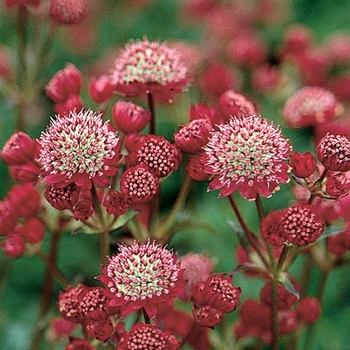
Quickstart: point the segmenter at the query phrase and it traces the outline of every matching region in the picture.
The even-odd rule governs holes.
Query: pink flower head
[[[79,23],[86,17],[88,9],[88,0],[50,0],[50,15],[53,19],[55,21],[62,24],[75,24]]]
[[[229,195],[238,189],[242,196],[249,200],[254,200],[258,194],[267,197],[279,189],[279,183],[286,183],[290,180],[288,179],[289,165],[283,161],[289,156],[291,151],[291,147],[287,139],[282,136],[280,130],[266,120],[256,115],[244,118],[239,118],[233,117],[225,124],[218,125],[218,130],[212,133],[206,146],[203,148],[206,156],[205,172],[214,176],[209,185],[209,190],[214,190],[221,189],[219,196],[222,197]]]
[[[139,132],[143,130],[151,120],[151,116],[149,112],[141,107],[131,102],[119,100],[114,106],[112,112],[114,122],[119,131],[126,135]]]
[[[134,151],[129,154],[128,161],[131,165],[142,164],[148,166],[149,171],[158,177],[162,178],[168,176],[177,169],[180,164],[182,157],[181,153],[177,146],[171,143],[162,136],[149,135],[142,140],[142,142]]]
[[[231,115],[239,118],[241,117],[245,117],[257,114],[257,109],[253,102],[243,95],[231,89],[225,92],[220,96],[219,100],[219,104],[218,108],[221,119],[221,123],[225,122],[230,119]]]
[[[319,160],[326,169],[335,171],[346,172],[350,170],[350,140],[345,136],[328,133],[320,140],[316,148],[317,156]]]
[[[5,144],[0,152],[0,158],[8,165],[21,165],[26,164],[34,160],[36,153],[36,145],[35,141],[31,139],[29,135],[21,131],[17,131],[8,140]]]
[[[53,184],[49,184],[46,188],[44,195],[46,199],[55,209],[60,210],[68,209],[72,210],[79,198],[79,194],[80,190],[73,182],[64,187],[57,187]]]
[[[124,171],[121,177],[120,182],[120,186],[121,192],[127,200],[129,200],[133,203],[143,203],[151,201],[156,195],[158,191],[159,187],[159,179],[154,174],[149,171],[147,166],[143,164],[139,165],[133,166]]]
[[[72,95],[79,95],[81,91],[82,87],[82,77],[81,73],[74,64],[68,63],[65,68],[57,72],[49,82],[46,88],[46,94],[54,103],[59,104],[63,103]]]
[[[191,154],[198,154],[201,150],[203,146],[207,143],[210,132],[212,130],[212,126],[210,120],[206,118],[201,119],[196,119],[192,120],[186,125],[182,127],[175,133],[173,138],[175,143],[183,152]]]
[[[97,114],[90,110],[81,110],[78,114],[75,110],[67,116],[57,117],[57,119],[52,121],[46,131],[38,141],[42,147],[40,151],[40,160],[43,170],[43,176],[48,184],[53,184],[64,187],[72,183],[85,189],[90,189],[93,183],[100,186],[105,187],[109,186],[108,176],[112,176],[116,174],[118,170],[116,164],[120,156],[120,144],[119,139],[116,134],[109,126],[108,122],[103,122],[101,114]]]
[[[132,328],[130,332],[125,332],[122,337],[121,341],[119,342],[116,350],[175,350],[180,349],[180,343],[173,334],[167,331],[163,331],[157,328],[154,324],[150,324],[136,323]]]
[[[155,317],[157,313],[157,308],[164,306],[170,306],[172,303],[172,299],[181,295],[186,281],[181,278],[182,271],[177,261],[177,257],[170,251],[154,242],[149,242],[142,244],[135,241],[131,246],[120,245],[118,254],[108,258],[110,264],[102,267],[102,274],[99,278],[109,289],[114,296],[110,304],[112,306],[120,306],[120,311],[122,316],[128,315],[136,309],[144,308],[149,317]]]
[[[298,204],[294,206],[290,207],[283,212],[282,223],[284,230],[285,240],[292,244],[296,246],[305,246],[310,244],[317,240],[323,232],[325,228],[323,220],[315,215],[311,207],[307,205]]]
[[[116,92],[125,96],[138,96],[144,94],[151,94],[156,98],[167,100],[171,100],[174,94],[182,91],[189,85],[189,79],[187,76],[187,69],[182,62],[181,55],[175,50],[171,48],[165,43],[154,42],[150,42],[146,39],[143,40],[131,41],[121,52],[119,56],[116,60],[114,69],[111,76],[111,82],[114,86]]]
[[[282,225],[282,213],[277,211],[275,212],[271,212],[267,217],[262,220],[260,228],[260,233],[262,238],[268,243],[274,246],[282,245],[285,241],[284,234],[284,229]]]
[[[338,106],[338,103],[334,94],[329,91],[319,87],[308,86],[299,90],[286,101],[283,111],[283,116],[286,122],[290,127],[297,128],[304,128],[326,122],[332,119],[336,116],[336,110]]]

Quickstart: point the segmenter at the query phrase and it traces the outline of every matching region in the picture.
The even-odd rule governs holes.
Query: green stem
[[[284,245],[281,253],[277,264],[275,277],[277,277],[278,278],[283,269],[283,265],[290,250],[290,246]]]
[[[147,93],[147,98],[148,106],[150,113],[151,117],[150,126],[150,134],[156,134],[156,127],[155,110],[155,106],[154,97],[151,93]]]
[[[108,264],[108,260],[107,256],[111,255],[110,254],[110,235],[108,231],[102,231],[100,234],[100,250],[101,260],[102,264],[106,265]]]
[[[42,289],[39,314],[34,330],[30,346],[29,346],[28,350],[34,350],[38,349],[42,341],[43,337],[45,333],[45,328],[43,327],[43,323],[49,310],[51,304],[53,293],[53,289],[54,277],[50,267],[47,265]],[[60,236],[60,231],[53,231],[50,243],[49,254],[48,258],[53,265],[56,264],[58,248]]]
[[[265,215],[262,203],[261,196],[258,194],[255,201],[257,209],[258,215],[261,222],[264,219]]]
[[[258,241],[257,240],[256,236],[250,231],[245,222],[234,200],[232,195],[229,195],[228,198],[237,218],[248,240],[252,247],[253,247],[260,257],[261,261],[263,262],[266,267],[269,267],[269,263],[266,257],[266,255],[262,247]]]
[[[63,274],[57,267],[55,264],[43,251],[39,250],[36,253],[44,262],[50,270],[53,275],[54,275],[64,288],[66,288],[69,286],[69,282]]]

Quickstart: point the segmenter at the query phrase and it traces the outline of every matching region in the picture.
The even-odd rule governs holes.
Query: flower
[[[181,56],[176,50],[171,48],[166,43],[150,42],[146,39],[141,40],[132,41],[126,45],[115,62],[115,66],[111,76],[111,82],[117,93],[127,96],[138,96],[145,93],[154,95],[154,97],[166,100],[171,100],[173,95],[182,91],[188,86],[189,82],[187,75],[187,69],[182,62]]]
[[[104,199],[103,204],[109,214],[117,216],[125,214],[127,211],[131,202],[130,198],[123,195],[122,193],[111,190]]]
[[[180,344],[178,340],[171,333],[166,331],[162,331],[153,324],[136,323],[132,328],[130,332],[126,332],[124,333],[120,342],[117,347],[117,350],[176,350],[180,348]]]
[[[276,212],[272,212],[266,217],[262,220],[260,228],[260,234],[263,239],[268,243],[274,246],[282,245],[285,241],[284,236],[284,229],[282,225],[282,213],[277,211]]]
[[[120,186],[121,192],[127,200],[129,200],[133,203],[143,203],[151,201],[156,195],[158,191],[159,187],[158,177],[151,173],[146,165],[139,165],[131,167],[124,171],[121,177],[120,182]]]
[[[114,122],[119,131],[127,135],[139,132],[145,128],[150,121],[151,117],[150,113],[141,107],[131,102],[119,100],[114,106],[112,112]]]
[[[297,151],[292,154],[290,158],[289,163],[292,168],[292,170],[293,174],[297,176],[297,177],[304,178],[308,177],[312,175],[316,169],[316,161],[314,157],[311,152],[306,152],[300,155]]]
[[[79,295],[85,292],[88,287],[80,285],[76,287],[69,287],[64,291],[59,293],[58,300],[58,308],[63,318],[72,322],[80,323],[83,319],[78,312],[79,302],[80,304]]]
[[[238,189],[242,196],[249,200],[254,200],[258,194],[267,197],[279,189],[279,183],[286,183],[290,180],[288,176],[289,166],[283,161],[289,156],[291,151],[291,147],[287,139],[282,136],[280,130],[266,120],[256,115],[243,118],[231,117],[227,123],[218,125],[218,130],[212,133],[207,144],[204,148],[206,159],[205,171],[213,176],[209,186],[209,190],[221,189],[219,196],[222,197],[229,195]]]
[[[101,104],[106,102],[112,97],[114,89],[109,80],[109,76],[105,75],[101,75],[97,77],[92,77],[91,82],[90,80],[89,94],[94,102]]]
[[[163,305],[170,306],[173,298],[181,295],[183,291],[183,287],[186,281],[181,278],[182,271],[177,263],[177,257],[170,251],[154,242],[149,242],[142,244],[135,241],[131,246],[120,244],[118,254],[108,258],[110,264],[102,267],[102,274],[99,278],[109,289],[114,296],[109,306],[120,306],[120,311],[122,316],[128,315],[136,309],[144,308],[149,317],[155,317],[157,313],[157,308]]]
[[[350,188],[350,183],[345,173],[332,173],[328,176],[326,184],[326,192],[330,197],[334,199],[338,199],[347,196],[349,192]]]
[[[350,140],[345,136],[328,133],[320,140],[316,148],[317,157],[324,167],[328,170],[338,171],[342,172],[346,172],[350,170]]]
[[[45,191],[44,196],[51,206],[59,210],[69,209],[72,210],[79,198],[79,189],[73,182],[64,187],[57,187],[52,184],[47,186]]]
[[[325,228],[323,220],[315,215],[311,207],[307,205],[297,204],[297,205],[290,207],[284,211],[282,219],[282,224],[284,231],[285,240],[292,244],[296,246],[304,246],[308,245],[316,240],[323,232]]]
[[[334,118],[336,114],[336,110],[338,106],[338,103],[334,94],[328,90],[318,87],[308,86],[299,90],[286,101],[283,111],[283,116],[286,122],[290,127],[297,128],[302,128],[319,124],[330,120]]]
[[[51,17],[57,22],[63,24],[75,24],[79,23],[86,17],[88,8],[88,0],[50,0],[50,8],[49,12]]]
[[[118,170],[116,164],[119,159],[120,155],[119,151],[120,145],[119,139],[116,134],[109,126],[108,122],[103,122],[101,114],[97,114],[90,110],[82,110],[78,113],[74,110],[67,116],[56,117],[56,120],[52,120],[45,133],[42,134],[39,140],[41,146],[39,162],[41,163],[43,170],[42,175],[47,183],[63,187],[72,183],[85,189],[90,189],[93,183],[103,187],[108,187],[109,183],[108,176],[112,176],[116,174]]]
[[[181,153],[177,146],[171,143],[162,136],[149,135],[143,139],[142,143],[138,144],[136,149],[131,152],[127,160],[132,165],[143,164],[148,166],[148,170],[156,176],[161,178],[169,176],[172,172],[176,170],[180,164],[182,157]]]

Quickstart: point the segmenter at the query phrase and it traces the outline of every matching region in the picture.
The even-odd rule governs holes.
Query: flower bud
[[[185,168],[188,175],[190,177],[195,180],[200,181],[208,181],[211,177],[211,175],[207,174],[204,170],[204,166],[203,157],[199,156],[195,156],[189,157],[188,162]]]
[[[112,112],[114,122],[117,127],[122,133],[126,135],[139,132],[145,128],[151,119],[150,113],[139,106],[131,102],[127,102],[120,100],[114,105]]]
[[[79,96],[73,94],[69,96],[65,102],[61,103],[55,104],[53,109],[57,114],[62,115],[67,115],[72,111],[77,110],[75,111],[80,112],[83,107],[83,104]]]
[[[321,306],[319,300],[316,298],[308,297],[304,297],[299,301],[297,312],[298,320],[303,321],[307,323],[314,323],[319,317],[321,313]]]
[[[197,319],[200,324],[206,327],[213,328],[218,325],[221,321],[224,313],[220,311],[209,305],[200,308],[199,312],[197,314]]]
[[[105,198],[103,202],[103,205],[106,209],[109,214],[117,216],[125,214],[128,209],[131,202],[129,198],[128,198],[124,195],[122,193],[111,190]]]
[[[85,200],[82,200],[75,206],[74,211],[74,219],[78,221],[85,221],[89,219],[92,215],[94,211],[92,201],[87,199],[83,199]]]
[[[47,186],[44,195],[46,199],[55,209],[60,210],[68,209],[72,210],[79,198],[79,188],[73,183],[72,183],[64,187],[57,187],[52,184]]]
[[[350,184],[347,177],[346,177],[344,173],[332,173],[328,178],[326,184],[326,191],[329,196],[335,199],[338,199],[347,196],[349,192],[350,188]]]
[[[112,335],[114,331],[114,328],[112,322],[110,318],[107,318],[109,319],[98,321],[91,321],[85,324],[84,327],[88,336],[99,340],[103,342],[107,341]]]
[[[0,152],[0,156],[5,163],[9,165],[20,165],[25,164],[33,160],[36,154],[36,146],[35,142],[31,139],[29,135],[21,131],[17,131],[19,132],[14,133],[5,144],[3,148]]]
[[[20,183],[35,182],[38,178],[39,177],[41,172],[40,168],[36,163],[32,162],[25,163],[27,164],[9,166],[9,171],[12,178],[16,181]]]
[[[18,218],[18,214],[17,213],[10,204],[8,200],[6,199],[2,201],[0,201],[0,235],[6,234],[14,229]]]
[[[45,225],[38,219],[34,217],[26,221],[23,226],[19,229],[19,232],[29,243],[34,244],[38,243],[42,241],[45,235]]]
[[[299,154],[296,150],[296,152],[292,154],[290,158],[289,163],[292,168],[292,170],[293,174],[297,176],[297,177],[304,178],[308,177],[312,175],[316,169],[316,161],[314,157],[311,152],[306,152],[302,154]]]
[[[59,104],[64,102],[68,99],[70,95],[79,95],[81,91],[82,85],[82,77],[81,73],[73,63],[69,63],[65,68],[57,72],[52,79],[51,79],[46,87],[46,94],[54,103]]]
[[[63,24],[76,24],[82,21],[86,17],[88,8],[88,4],[87,0],[51,0],[50,4],[50,8],[49,12],[52,18],[57,22]]]
[[[93,77],[90,82],[90,84],[89,93],[93,101],[100,104],[106,102],[112,97],[114,88],[113,89],[113,85],[109,82],[109,79],[107,75],[102,75],[98,77]]]
[[[292,332],[296,329],[297,325],[297,315],[295,311],[289,310],[282,310],[284,311],[279,311],[278,316],[278,329],[280,334],[287,334]]]
[[[8,257],[15,258],[22,256],[24,252],[25,248],[25,238],[20,235],[16,233],[15,233],[8,235],[8,237],[4,239],[1,243],[2,248],[4,252]]]

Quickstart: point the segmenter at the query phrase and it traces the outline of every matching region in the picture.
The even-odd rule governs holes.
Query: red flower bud
[[[16,233],[12,234],[11,234],[1,242],[1,245],[4,252],[8,257],[15,258],[22,256],[24,252],[25,248],[25,238],[20,235]]]
[[[117,127],[122,133],[126,135],[139,132],[145,128],[150,121],[151,117],[149,112],[145,110],[141,107],[131,102],[127,102],[120,100],[114,105],[112,112],[114,122]]]
[[[5,163],[9,165],[20,165],[25,164],[33,160],[36,154],[36,143],[31,139],[29,135],[21,131],[17,131],[19,132],[14,133],[5,144],[3,148],[0,152],[0,156]]]
[[[17,212],[13,209],[8,200],[3,200],[5,201],[0,201],[0,235],[5,234],[6,234],[14,229],[18,218],[18,216]]]
[[[57,187],[52,184],[47,186],[44,195],[46,199],[55,209],[60,210],[68,209],[72,210],[79,198],[79,194],[80,190],[74,183],[72,183],[64,187]]]
[[[83,104],[79,96],[74,94],[72,94],[62,103],[55,104],[53,109],[57,114],[62,115],[67,115],[72,111],[76,110],[78,113],[83,108]]]
[[[316,161],[314,157],[311,152],[306,152],[302,154],[299,154],[296,150],[296,152],[292,154],[290,158],[289,163],[292,168],[292,171],[297,177],[304,178],[308,177],[312,175],[316,169]]]
[[[128,209],[131,202],[129,198],[122,194],[122,193],[111,190],[105,198],[103,202],[103,206],[107,208],[106,209],[109,214],[117,216],[125,214]]]
[[[86,17],[88,8],[88,4],[87,0],[50,0],[50,14],[53,19],[57,22],[63,24],[76,24],[82,21]]]
[[[100,104],[106,102],[112,97],[114,88],[109,81],[109,77],[106,75],[102,75],[98,77],[93,77],[90,82],[90,84],[89,93],[93,101]]]
[[[200,324],[206,327],[213,328],[218,325],[221,321],[222,320],[223,312],[218,310],[211,306],[204,306],[202,307],[201,307],[197,315],[197,319]]]
[[[36,163],[32,162],[28,162],[28,163],[20,165],[14,165],[9,167],[9,171],[12,178],[16,181],[22,183],[31,182],[35,182],[38,178],[41,172],[40,168]]]
[[[73,63],[69,63],[65,68],[57,72],[49,82],[46,88],[46,94],[53,102],[57,104],[62,103],[66,101],[70,95],[79,95],[81,91],[82,85],[82,77],[81,73]]]
[[[103,342],[107,341],[112,335],[114,331],[114,328],[112,322],[110,318],[107,318],[109,319],[98,321],[91,321],[89,322],[84,325],[84,329],[86,330],[88,336],[102,341]]]
[[[207,174],[204,170],[204,163],[203,161],[204,157],[199,156],[195,156],[189,157],[188,162],[185,168],[188,175],[190,177],[195,180],[200,181],[208,181],[211,177],[211,175]]]
[[[350,184],[347,177],[346,177],[344,173],[332,173],[328,178],[326,184],[326,191],[328,195],[335,199],[338,199],[347,196],[349,192],[350,188]]]
[[[321,306],[319,300],[316,298],[308,297],[304,297],[299,301],[297,312],[298,320],[303,321],[309,323],[314,323],[319,317],[321,313]]]
[[[295,311],[289,310],[278,311],[278,329],[280,334],[287,334],[292,332],[296,329],[297,325],[297,315]]]
[[[29,243],[34,244],[41,242],[43,240],[45,233],[45,225],[38,219],[34,217],[26,221],[23,226],[19,229],[19,232]]]
[[[74,209],[74,219],[76,220],[85,221],[89,219],[92,215],[94,211],[92,201],[87,199],[84,199],[77,204]]]

